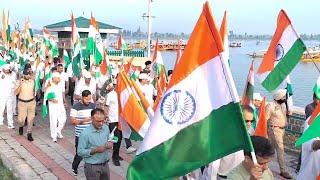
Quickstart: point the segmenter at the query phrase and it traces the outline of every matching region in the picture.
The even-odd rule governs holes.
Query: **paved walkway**
[[[23,137],[18,135],[18,129],[10,130],[4,125],[0,127],[0,156],[6,166],[10,168],[19,179],[46,179],[44,180],[65,179],[69,180],[78,179],[85,179],[83,168],[83,162],[81,162],[79,169],[78,176],[73,176],[71,166],[75,152],[74,141],[74,127],[67,122],[65,127],[62,132],[64,137],[63,139],[58,139],[57,143],[53,142],[50,137],[49,124],[49,120],[41,120],[40,113],[40,109],[38,109],[38,114],[33,131],[34,142],[30,143],[26,138],[26,132]],[[122,144],[120,156],[125,160],[121,162],[121,166],[117,167],[110,163],[109,164],[111,172],[111,180],[118,180],[125,179],[127,166],[134,156],[133,154],[129,155],[125,153],[124,141]],[[286,154],[287,165],[291,174],[295,175],[294,170],[297,162],[297,158]],[[278,167],[277,163],[273,161],[270,163],[270,167],[274,173],[276,179],[280,179]],[[137,147],[139,143],[133,143],[133,146]]]

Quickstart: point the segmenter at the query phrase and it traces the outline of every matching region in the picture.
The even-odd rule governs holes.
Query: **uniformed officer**
[[[285,127],[287,124],[287,112],[285,104],[286,102],[286,90],[282,89],[279,89],[273,96],[274,101],[270,103],[266,106],[266,117],[268,121],[268,135],[270,140],[273,144],[276,149],[278,162],[279,163],[280,171],[280,175],[285,178],[288,179],[292,179],[292,177],[286,170],[284,158],[284,148],[283,139],[285,131]]]

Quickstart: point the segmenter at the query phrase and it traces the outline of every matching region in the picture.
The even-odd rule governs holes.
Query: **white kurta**
[[[59,133],[60,135],[66,121],[66,112],[63,101],[63,92],[60,85],[59,84],[57,85],[52,83],[52,85],[48,88],[47,92],[51,92],[55,93],[56,97],[55,99],[59,102],[58,103],[54,103],[50,101],[49,102],[49,111],[50,127],[51,137],[54,139],[56,139]]]
[[[315,138],[311,140],[310,140],[302,145],[302,146],[301,167],[297,177],[297,180],[316,180],[316,177],[320,175],[320,150],[314,151],[313,152],[312,145],[315,140],[320,140],[320,138]],[[307,125],[308,120],[306,120],[305,125],[304,132],[308,127],[308,123]]]
[[[14,92],[15,82],[14,75],[12,74],[8,75],[3,73],[0,73],[0,85],[2,86],[0,89],[0,124],[3,124],[4,117],[4,113],[5,107],[7,110],[7,116],[8,126],[14,127],[13,126],[13,96],[15,97],[13,93]]]

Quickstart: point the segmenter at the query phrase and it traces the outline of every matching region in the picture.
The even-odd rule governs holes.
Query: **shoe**
[[[55,142],[57,142],[57,138],[53,138],[53,142],[57,143]]]
[[[135,152],[137,149],[131,146],[128,148],[127,147],[126,153],[129,154]]]
[[[281,176],[286,179],[292,179],[292,176],[287,172],[281,172],[280,175]]]
[[[29,132],[27,136],[28,136],[27,140],[28,138],[28,141],[33,141],[32,134],[30,133]]]
[[[34,140],[31,133],[28,133],[27,136],[27,138],[29,141],[33,141]]]
[[[63,135],[60,133],[58,133],[57,136],[60,140],[61,139],[63,138]]]
[[[19,127],[19,135],[23,135],[23,127]]]
[[[16,128],[12,125],[10,125],[9,124],[8,129],[14,129]]]
[[[114,158],[112,158],[113,164],[116,166],[120,166],[120,163],[118,159]]]
[[[76,176],[78,175],[78,171],[73,169],[72,168],[73,175]]]

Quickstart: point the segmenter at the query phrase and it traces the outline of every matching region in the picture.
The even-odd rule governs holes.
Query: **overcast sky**
[[[97,20],[126,29],[135,31],[140,26],[143,31],[147,31],[147,21],[142,18],[143,13],[147,11],[148,0],[1,0],[1,7],[10,11],[12,22],[18,22],[22,23],[26,17],[30,17],[32,28],[40,29],[46,25],[70,19],[70,14],[72,10],[76,17],[82,15],[89,18],[91,11]],[[296,29],[300,33],[315,33],[320,34],[320,24],[319,20],[320,16],[320,0],[220,0],[208,0],[211,4],[214,17],[217,23],[220,24],[224,10],[228,10],[228,20],[229,30],[233,30],[236,33],[261,34],[274,34],[276,19],[278,13],[281,8],[285,9],[292,21]],[[200,14],[204,0],[153,0],[152,7],[153,15],[157,17],[152,22],[152,31],[180,33],[180,32],[189,33],[192,31],[194,25]]]

